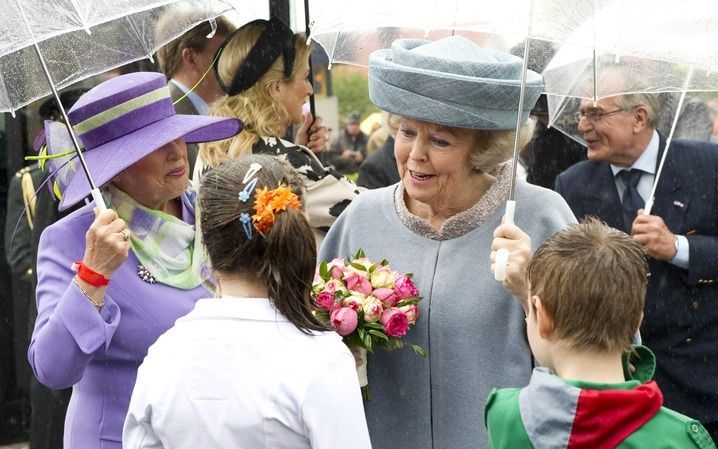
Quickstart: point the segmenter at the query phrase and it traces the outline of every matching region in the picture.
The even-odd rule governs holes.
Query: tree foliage
[[[367,117],[370,113],[380,111],[369,101],[368,86],[368,78],[366,72],[353,67],[339,67],[335,66],[331,71],[332,77],[332,88],[333,94],[337,97],[340,117],[345,118],[352,112],[359,112],[362,118]]]

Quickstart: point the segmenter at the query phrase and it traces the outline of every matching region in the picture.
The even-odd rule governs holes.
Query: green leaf
[[[349,347],[364,347],[362,339],[359,338],[357,332],[353,332],[353,333],[343,338],[344,343]]]
[[[366,271],[368,270],[362,265],[357,263],[351,262],[350,265],[351,266],[358,270],[367,272]]]
[[[396,338],[391,337],[385,342],[381,342],[382,345],[385,349],[390,351],[399,349],[403,347],[404,343],[400,340]]]
[[[427,355],[426,351],[420,346],[419,345],[411,344],[411,348],[413,349],[415,353],[422,357],[426,357]]]
[[[372,265],[371,265],[369,269],[369,273],[373,273],[375,270],[379,265],[380,264],[376,263]]]
[[[411,298],[402,300],[398,302],[395,306],[396,307],[402,307],[407,305],[416,304],[422,300],[424,298],[420,297],[414,297],[416,298]]]
[[[375,330],[374,331],[373,329],[368,331],[369,334],[381,339],[384,340],[388,341],[389,339],[389,337],[382,332]]]
[[[359,338],[363,341],[366,336],[366,331],[362,328],[358,328],[357,330]]]
[[[366,328],[375,329],[379,330],[383,330],[385,328],[378,322],[368,322],[364,324],[365,329]]]
[[[362,338],[364,345],[367,349],[368,350],[372,350],[372,341],[371,337],[368,333],[364,333],[364,335]]]
[[[385,266],[389,265],[389,261],[387,259],[383,259],[380,263],[380,265]]]
[[[356,254],[355,258],[362,258],[366,257],[364,252],[363,249],[359,249]]]
[[[320,276],[325,282],[329,279],[329,274],[328,265],[326,261],[322,261],[320,265]]]
[[[330,314],[329,311],[324,310],[320,309],[314,309],[313,313],[316,318],[320,321],[324,323],[329,323]]]

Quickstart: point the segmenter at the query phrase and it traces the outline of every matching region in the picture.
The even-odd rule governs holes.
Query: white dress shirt
[[[192,312],[182,318],[151,347],[139,370],[123,432],[123,448],[192,448],[292,449],[315,448],[369,449],[370,443],[353,356],[335,332],[304,334],[278,312],[266,298],[223,298],[200,299]]]

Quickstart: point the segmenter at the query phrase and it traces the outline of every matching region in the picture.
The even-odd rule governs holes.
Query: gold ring
[[[128,241],[130,237],[130,233],[126,230],[122,230],[120,233],[124,241]]]

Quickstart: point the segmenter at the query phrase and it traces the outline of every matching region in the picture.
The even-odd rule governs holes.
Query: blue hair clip
[[[252,227],[253,227],[249,213],[244,212],[239,215],[239,220],[242,224],[243,228],[248,240],[252,240]]]
[[[238,196],[238,200],[242,202],[246,202],[250,199],[251,195],[251,193],[254,189],[255,188],[258,181],[259,180],[255,177],[247,184],[245,186],[242,191],[239,192]]]

